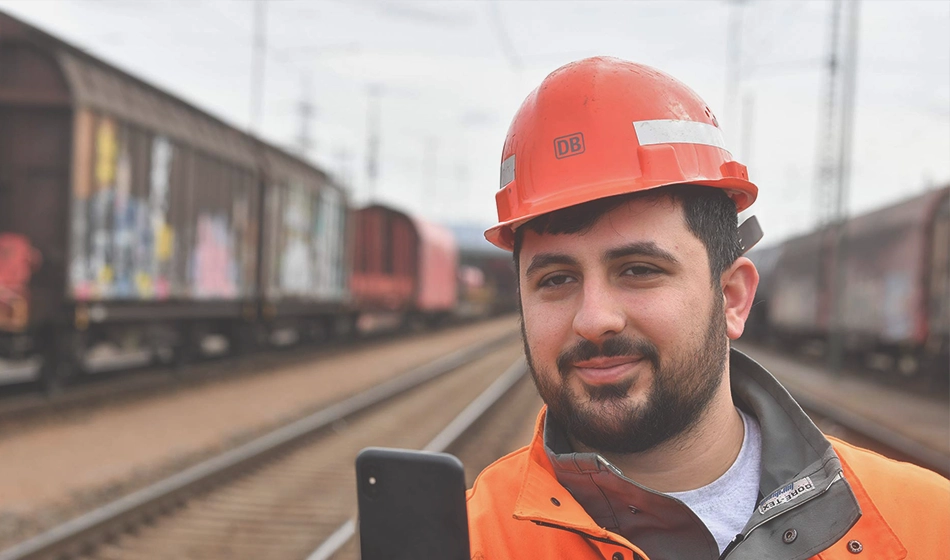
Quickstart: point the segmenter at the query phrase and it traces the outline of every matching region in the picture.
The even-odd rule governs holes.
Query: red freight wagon
[[[418,282],[415,293],[415,306],[418,311],[430,317],[444,316],[452,312],[457,303],[458,283],[457,275],[458,261],[457,247],[453,234],[444,227],[417,219],[413,219],[414,224],[419,236]]]
[[[353,265],[350,282],[351,295],[359,308],[369,311],[404,311],[410,308],[416,280],[418,256],[418,237],[411,219],[407,215],[383,206],[375,205],[356,210],[354,218],[355,230]]]
[[[438,319],[452,312],[457,301],[457,253],[454,238],[448,230],[381,205],[372,205],[357,211],[355,217],[355,244],[350,288],[353,299],[362,311],[400,312],[407,318],[411,315],[422,316],[428,319]]]

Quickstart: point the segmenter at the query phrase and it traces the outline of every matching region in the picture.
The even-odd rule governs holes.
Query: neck
[[[623,472],[624,476],[644,486],[660,492],[676,492],[696,489],[713,482],[725,473],[736,460],[744,439],[744,424],[733,402],[727,372],[716,395],[694,426],[685,433],[648,451],[630,454],[599,453]],[[569,438],[575,450],[598,453],[573,439]]]

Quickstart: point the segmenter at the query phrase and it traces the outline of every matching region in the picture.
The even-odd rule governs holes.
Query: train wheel
[[[948,388],[950,388],[950,354],[944,352],[942,353],[934,353],[926,355],[924,359],[925,365],[921,368],[927,375],[929,379],[929,387],[932,392],[938,394],[946,394]]]
[[[330,334],[331,340],[355,338],[359,335],[359,313],[353,313],[351,314],[341,314],[329,320]]]
[[[49,396],[54,396],[62,392],[68,384],[81,374],[84,368],[83,360],[86,349],[86,337],[84,333],[74,331],[67,328],[53,328],[44,338],[46,342],[43,354],[43,363],[40,370],[40,382],[45,393]]]
[[[232,325],[228,337],[229,350],[232,355],[239,356],[249,354],[255,352],[260,345],[260,343],[257,326],[252,323],[237,322]]]
[[[901,377],[905,379],[916,377],[920,370],[920,366],[918,358],[913,353],[907,352],[903,352],[897,355],[895,364],[896,370]]]
[[[178,326],[176,343],[173,349],[172,367],[178,372],[188,364],[196,360],[201,354],[201,342],[203,337],[202,332],[197,326],[189,323],[183,323]]]
[[[306,323],[307,336],[306,339],[309,344],[322,344],[329,340],[330,340],[330,329],[325,320],[321,319],[312,319]]]
[[[430,328],[429,322],[426,316],[418,313],[409,312],[404,316],[403,328],[408,332],[416,333],[418,332],[422,332]]]

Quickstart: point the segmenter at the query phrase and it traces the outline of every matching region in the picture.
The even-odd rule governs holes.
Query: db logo
[[[585,149],[584,138],[582,133],[578,132],[573,134],[554,139],[555,153],[556,157],[560,159],[584,153]]]

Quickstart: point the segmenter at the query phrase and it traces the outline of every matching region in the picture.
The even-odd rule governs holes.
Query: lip
[[[634,368],[643,361],[642,357],[623,356],[608,358],[599,358],[573,363],[572,366],[581,381],[588,385],[606,385],[616,383],[629,376]]]

